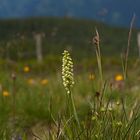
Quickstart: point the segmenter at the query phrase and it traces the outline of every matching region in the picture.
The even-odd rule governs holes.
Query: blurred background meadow
[[[140,35],[139,31],[140,25],[139,0],[129,0],[125,1],[117,0],[60,0],[59,2],[56,0],[0,0],[0,9],[0,139],[3,140],[86,140],[140,140],[140,73]],[[63,74],[61,69],[66,70],[65,65],[63,60],[64,56],[64,50],[68,51],[71,58],[66,59],[71,65],[70,59],[73,63],[71,70],[67,72],[74,80],[74,85],[70,85],[66,86],[64,80],[66,76],[69,85],[72,79]]]

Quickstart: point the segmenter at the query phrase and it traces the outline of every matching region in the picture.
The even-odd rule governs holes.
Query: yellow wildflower
[[[35,80],[31,78],[29,78],[27,82],[29,83],[27,84],[33,85],[31,84],[35,84]]]
[[[123,76],[120,74],[119,74],[115,76],[115,80],[118,81],[122,81],[123,80]]]
[[[93,74],[89,74],[89,80],[94,80],[95,79],[95,75]]]
[[[8,97],[9,96],[9,92],[5,90],[4,90],[2,94],[3,94],[4,97]]]
[[[30,67],[29,66],[25,66],[23,70],[26,74],[27,73],[30,71]]]
[[[41,85],[47,85],[48,84],[48,80],[47,79],[43,79],[42,81],[41,79]]]

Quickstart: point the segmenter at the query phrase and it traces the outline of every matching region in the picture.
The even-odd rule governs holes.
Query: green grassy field
[[[1,84],[0,109],[0,135],[1,139],[5,140],[11,139],[11,137],[17,137],[14,139],[21,139],[26,140],[39,139],[46,140],[50,139],[54,140],[59,139],[78,139],[82,140],[86,139],[90,140],[99,139],[109,139],[118,140],[129,139],[138,140],[140,137],[139,127],[140,129],[140,116],[139,105],[140,97],[139,93],[140,89],[139,84],[140,77],[139,76],[139,62],[129,69],[128,70],[128,76],[127,81],[123,79],[122,65],[112,66],[113,69],[109,68],[103,70],[104,80],[102,89],[101,87],[101,78],[96,65],[94,70],[86,71],[82,71],[75,70],[74,75],[74,79],[75,83],[72,92],[76,109],[76,113],[78,117],[78,125],[72,108],[69,116],[69,106],[71,106],[64,87],[60,70],[56,73],[48,73],[42,69],[38,71],[34,68],[23,64],[18,67],[18,71],[14,74],[15,70],[1,70],[1,76],[0,80]],[[62,62],[60,66],[61,69]]]
[[[138,57],[136,43],[136,34],[137,30],[134,30],[134,36],[132,36],[132,45],[128,60],[128,64],[127,71],[125,71],[126,65],[125,66],[126,58],[125,56],[123,60],[121,56],[123,49],[126,49],[128,29],[115,28],[95,22],[69,19],[57,19],[47,18],[49,19],[28,20],[0,21],[1,32],[2,31],[0,43],[1,44],[0,73],[0,139],[3,140],[86,140],[140,140],[140,88],[139,84],[140,80],[140,69],[139,67],[140,61]],[[44,61],[40,64],[36,62],[34,54],[28,57],[24,57],[22,58],[17,55],[17,52],[29,52],[29,55],[34,49],[34,41],[32,37],[32,32],[41,32],[44,31],[46,36],[43,43],[44,51]],[[94,26],[99,27],[100,39],[94,37],[94,46],[91,42],[94,32]],[[24,41],[17,35],[17,33],[24,35]],[[67,48],[70,51],[62,54],[63,50]],[[10,42],[10,46],[6,47],[7,42]],[[55,30],[55,36],[50,34]]]

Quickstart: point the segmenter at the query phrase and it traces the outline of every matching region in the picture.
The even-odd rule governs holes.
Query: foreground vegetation
[[[140,138],[140,109],[139,103],[140,99],[139,92],[140,91],[139,84],[139,65],[136,63],[134,70],[128,70],[128,78],[124,80],[123,71],[103,71],[101,69],[101,62],[100,57],[97,57],[99,69],[99,74],[97,70],[88,72],[86,71],[83,73],[76,71],[73,78],[73,63],[70,54],[66,51],[63,57],[63,81],[59,72],[52,75],[44,74],[40,73],[38,76],[31,67],[26,65],[18,73],[1,71],[1,92],[0,101],[0,138],[4,140],[8,140],[12,139],[19,140],[19,139],[26,140],[38,139],[45,140],[49,139],[54,140],[58,139],[62,140],[69,139],[69,140],[76,139],[83,140],[87,139],[96,140],[110,139],[117,140],[131,139],[136,140]]]
[[[22,139],[31,139],[39,137],[41,139],[118,139],[132,139],[137,140],[140,138],[139,129],[140,123],[139,112],[139,102],[140,98],[139,93],[139,81],[138,77],[133,77],[125,82],[125,86],[121,75],[113,76],[118,73],[116,72],[110,76],[106,76],[108,80],[103,84],[105,84],[103,90],[104,93],[103,98],[100,94],[100,81],[97,73],[89,73],[79,74],[75,75],[75,85],[72,91],[72,95],[73,95],[80,125],[79,127],[73,115],[70,118],[68,110],[67,94],[64,89],[62,84],[61,75],[44,76],[31,74],[33,70],[30,70],[30,72],[21,74],[16,74],[16,79],[8,74],[1,72],[1,81],[2,89],[1,93],[0,112],[1,113],[0,120],[0,135],[1,139],[11,139],[11,137],[22,137]],[[131,82],[136,81],[133,83]]]

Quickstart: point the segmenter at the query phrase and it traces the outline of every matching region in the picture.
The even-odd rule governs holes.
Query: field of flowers
[[[46,74],[42,69],[39,73],[35,73],[33,68],[29,65],[25,65],[17,72],[13,70],[0,71],[1,74],[0,81],[0,139],[5,140],[78,140],[126,140],[140,140],[140,94],[139,96],[140,88],[139,83],[140,79],[139,72],[139,59],[134,62],[133,67],[126,69],[126,57],[122,62],[123,64],[113,71],[113,66],[110,65],[106,70],[103,70],[102,60],[99,43],[99,35],[96,30],[96,35],[93,39],[97,61],[95,70],[81,72],[79,69],[75,71],[75,61],[71,56],[70,52],[65,50],[62,55],[62,63],[61,70],[52,74]]]
[[[96,22],[70,19],[41,18],[37,19],[17,20],[1,21],[0,24],[0,96],[0,140],[140,140],[140,66],[140,59],[134,54],[138,52],[136,47],[130,48],[130,40],[132,46],[136,46],[136,28],[134,31],[134,39],[131,40],[132,25],[130,28],[128,39],[128,43],[127,48],[122,49],[123,45],[127,42],[126,36],[128,33],[127,29],[109,27],[109,26]],[[42,46],[42,50],[43,62],[36,62],[36,57],[35,42],[35,38],[37,34],[41,35],[40,42],[38,46]],[[91,40],[93,28],[97,25],[99,27],[101,34],[101,40],[97,29],[95,29],[95,37]],[[99,47],[102,42],[104,46]],[[129,53],[129,49],[131,49],[131,53]]]

